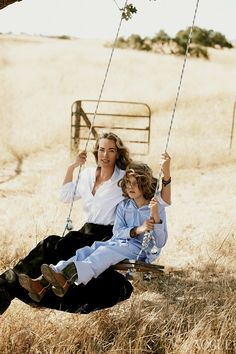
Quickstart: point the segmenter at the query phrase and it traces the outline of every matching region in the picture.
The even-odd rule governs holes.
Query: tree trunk
[[[0,10],[4,8],[9,5],[18,1],[23,1],[21,0],[0,0]]]

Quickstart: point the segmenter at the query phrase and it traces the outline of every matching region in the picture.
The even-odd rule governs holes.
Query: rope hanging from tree
[[[196,2],[194,14],[191,27],[189,33],[186,48],[184,59],[183,63],[179,82],[172,112],[171,117],[171,119],[168,132],[164,151],[167,152],[167,150],[170,138],[171,131],[173,124],[174,119],[178,101],[181,89],[182,82],[186,65],[189,50],[192,38],[192,35],[196,17],[199,5],[200,0],[197,0]],[[152,251],[151,249],[152,254],[157,254],[159,250],[156,244],[152,231],[148,231],[150,232],[145,232],[143,240],[141,249],[137,257],[138,261],[140,256],[142,252],[146,250],[149,244],[149,242],[152,242],[153,246]],[[159,184],[161,177],[162,172],[160,170],[155,193],[155,195],[158,191],[160,186]]]
[[[84,150],[87,151],[88,145],[92,132],[92,131],[100,102],[107,78],[116,45],[116,44],[119,34],[121,26],[123,19],[128,20],[132,17],[132,13],[136,12],[134,8],[129,5],[127,5],[128,1],[129,0],[125,0],[124,7],[120,9],[121,13],[121,17],[113,44],[108,63],[105,73],[103,81],[100,92],[93,116],[91,125],[89,131]],[[79,168],[78,175],[76,181],[72,199],[67,219],[66,218],[66,223],[62,236],[64,236],[66,231],[66,230],[70,231],[74,228],[73,227],[71,216],[72,211],[76,192],[78,184],[80,174],[81,170],[81,165]]]

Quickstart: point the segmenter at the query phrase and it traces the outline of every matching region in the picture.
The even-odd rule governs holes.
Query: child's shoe
[[[56,296],[63,297],[67,292],[70,286],[70,284],[63,274],[64,273],[59,272],[55,272],[49,265],[45,264],[44,263],[41,267],[41,271],[46,280],[52,285],[52,290]]]
[[[31,279],[28,275],[24,274],[20,274],[18,278],[20,284],[24,289],[28,290],[28,295],[36,302],[40,302],[42,298],[43,298],[47,291],[50,286],[50,283],[45,279],[41,275],[40,277],[35,279]]]

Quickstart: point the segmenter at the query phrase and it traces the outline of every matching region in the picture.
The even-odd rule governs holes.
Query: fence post
[[[234,124],[236,109],[236,102],[235,100],[234,105],[232,120],[231,132],[230,139],[230,144],[229,148],[231,151],[233,140],[234,128]]]

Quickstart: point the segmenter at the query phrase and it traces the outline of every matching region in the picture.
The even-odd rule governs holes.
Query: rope
[[[171,120],[168,132],[164,151],[166,152],[168,147],[172,127],[179,98],[182,82],[183,78],[189,50],[192,38],[192,35],[195,21],[197,13],[200,0],[197,0],[196,3],[194,14],[189,34],[183,63],[179,82],[176,95],[172,112],[171,116]],[[140,253],[138,254],[137,259],[138,260],[142,252],[146,250],[147,248],[147,244],[152,240],[154,245],[153,248],[157,248],[156,243],[151,231],[145,233]],[[156,188],[155,193],[156,194],[159,189],[159,185],[162,172],[160,170]]]
[[[193,19],[189,34],[188,39],[185,55],[181,72],[180,80],[179,83],[176,96],[172,113],[170,125],[169,130],[167,136],[166,144],[165,148],[165,152],[167,151],[168,143],[169,145],[170,135],[171,131],[175,114],[181,88],[183,77],[187,60],[187,58],[191,42],[192,38],[193,29],[197,13],[200,0],[197,0]]]
[[[116,34],[115,39],[113,43],[112,48],[107,67],[105,73],[104,79],[102,84],[99,96],[96,107],[94,113],[92,121],[87,138],[84,151],[86,152],[92,131],[100,102],[107,78],[113,56],[120,30],[122,22],[124,18],[123,14],[126,8],[128,0],[125,0],[124,7],[123,9],[119,9],[122,11],[120,20]],[[76,181],[72,199],[65,227],[62,236],[62,238],[65,234],[66,230],[72,230],[73,228],[71,217],[74,201],[78,184],[80,174],[81,170],[81,165],[79,168],[78,175]]]
[[[170,136],[172,128],[176,110],[179,99],[180,92],[183,79],[188,54],[192,38],[192,35],[195,21],[197,13],[200,0],[197,0],[196,2],[194,14],[191,26],[189,33],[188,38],[186,49],[183,63],[179,82],[176,95],[172,112],[171,117],[171,119],[166,141],[165,148],[164,152],[166,152],[169,144]],[[162,172],[160,170],[158,180],[155,193],[157,192],[159,188],[159,184]]]
[[[116,5],[119,10],[121,10],[121,9],[118,4],[116,0],[113,0],[113,1]]]

